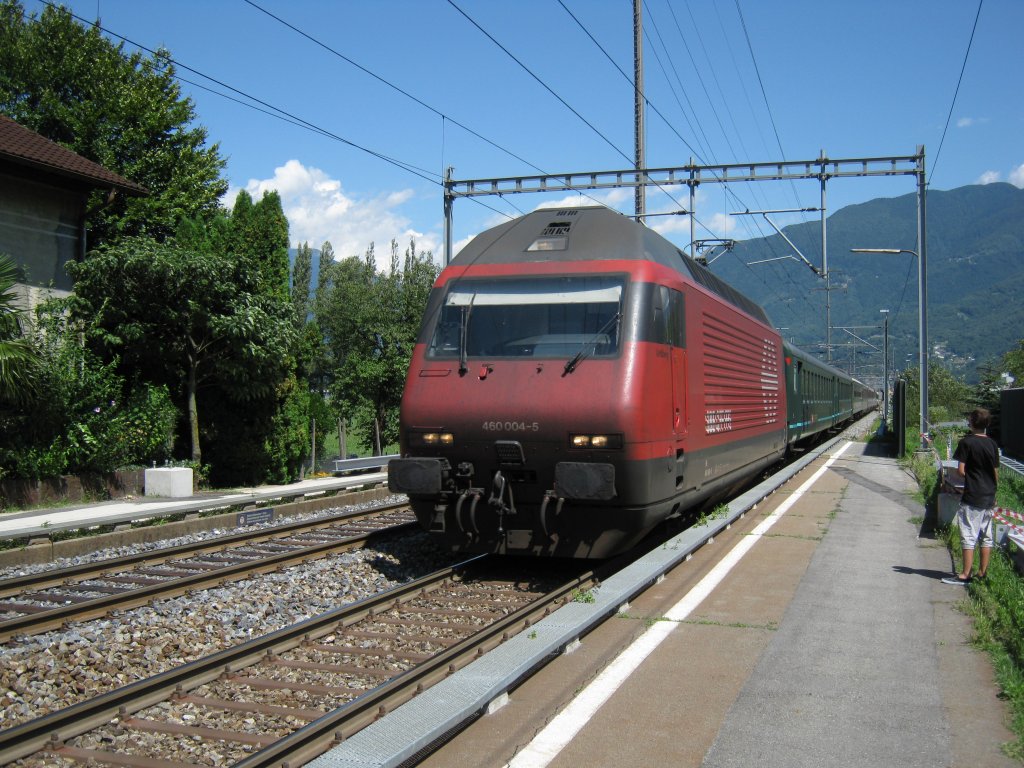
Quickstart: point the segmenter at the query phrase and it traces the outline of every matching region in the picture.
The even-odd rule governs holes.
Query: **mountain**
[[[967,186],[948,191],[927,192],[927,265],[929,354],[972,382],[978,364],[996,360],[1024,334],[1024,191],[1006,183]],[[881,309],[890,309],[890,339],[897,368],[916,363],[918,344],[918,274],[916,257],[909,254],[856,254],[850,248],[916,248],[917,193],[894,198],[883,198],[843,208],[827,218],[833,359],[837,367],[862,369],[880,373],[880,356],[852,337],[851,332],[881,348]],[[711,270],[763,306],[784,336],[805,349],[825,354],[825,282],[800,261],[785,258],[794,250],[777,234],[765,238],[738,242],[732,252],[713,260]],[[782,231],[816,267],[821,267],[821,226],[817,220],[786,227]],[[749,263],[768,259],[781,259],[760,265]]]

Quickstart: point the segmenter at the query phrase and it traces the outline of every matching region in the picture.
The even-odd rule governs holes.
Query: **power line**
[[[452,0],[448,0],[449,4],[454,8],[493,43],[514,61],[546,90],[602,139],[631,165],[635,160],[620,149],[598,129],[549,86],[544,81],[462,9]],[[663,187],[655,182],[651,182],[680,208],[685,209],[683,205]]]
[[[577,16],[568,8],[562,0],[558,0],[559,4],[628,83],[632,84],[633,80],[621,67]],[[644,103],[657,114],[665,124],[682,142],[692,152],[706,165],[706,160],[683,138],[668,119],[644,93]],[[754,275],[760,280],[765,287],[778,298],[781,304],[795,317],[795,313],[768,284],[764,277],[753,270],[744,262],[740,262]],[[767,245],[770,252],[777,253],[771,239],[766,236],[759,223],[755,221],[753,225],[757,232]],[[748,208],[740,199],[736,193],[729,189],[727,184],[723,186],[727,200],[730,193],[741,206]],[[781,273],[790,283],[797,292],[801,290],[788,272]],[[694,212],[689,212],[696,222],[711,234],[715,234],[711,229],[697,218]],[[675,96],[675,89],[666,72],[666,80]],[[664,67],[652,43],[656,58],[664,73]],[[680,103],[680,110],[689,124],[689,118]],[[779,274],[776,264],[771,267],[778,279]],[[680,88],[686,97],[685,89],[680,81]],[[691,102],[690,107],[696,120],[696,114]],[[677,105],[680,102],[676,96]],[[687,102],[690,103],[687,95]]]
[[[399,93],[442,119],[442,124],[449,122],[503,153],[543,174],[548,174],[548,172],[504,146],[487,137],[465,124],[421,99],[408,91],[350,58],[334,48],[275,14],[262,7],[252,0],[243,1],[311,42],[343,60],[360,71]],[[576,191],[600,205],[600,201],[581,190],[566,186],[567,191]],[[521,214],[525,213],[509,201],[509,204]]]
[[[171,64],[192,73],[255,103],[246,102],[189,81],[172,72],[174,78],[273,117],[342,143],[379,159],[438,186],[443,186],[440,176],[410,163],[389,156],[354,142],[232,86],[185,64],[171,57],[167,51],[159,52],[115,32],[99,24],[83,18],[63,7],[55,5],[51,0],[40,0],[55,10],[67,12],[72,18],[88,26],[92,26],[110,36],[116,38]],[[475,201],[490,211],[509,218],[513,218],[508,214],[480,201]],[[261,109],[254,104],[261,105],[267,109]]]
[[[928,178],[929,185],[931,179],[934,174],[938,159],[941,152],[956,101],[962,81],[973,42],[984,0],[979,0],[978,7],[967,48],[951,104],[949,110],[937,152],[935,158],[932,162]]]
[[[735,5],[739,16],[741,25],[762,94],[778,146],[782,157],[786,154],[783,148],[781,140],[767,96],[763,81],[756,59],[739,0],[734,0]],[[790,185],[798,208],[802,207],[800,204],[799,197],[794,183],[790,180]]]
[[[733,158],[737,157],[736,153],[720,119],[718,112],[713,103],[700,73],[684,39],[683,45],[690,59],[693,70],[708,102],[711,111],[720,129]],[[676,77],[679,81],[679,75],[670,50],[663,39],[658,23],[646,0],[642,0],[648,16],[654,28],[655,32]],[[709,141],[707,145],[711,146]]]
[[[534,72],[462,9],[452,0],[448,0],[449,4],[454,8],[493,43],[515,62],[549,93],[586,125],[616,152],[624,158],[628,163],[632,163],[633,159],[616,146],[613,142],[549,86]]]
[[[433,172],[418,167],[413,164],[398,160],[382,153],[356,143],[282,109],[189,66],[175,59],[166,51],[158,51],[150,48],[98,24],[93,24],[96,28],[158,58],[205,79],[284,116],[287,122],[292,122],[322,135],[336,140],[387,162],[433,183],[440,185],[440,180],[431,179]],[[63,10],[76,20],[88,25],[92,23],[65,8],[56,5],[50,0],[41,1],[55,10]]]

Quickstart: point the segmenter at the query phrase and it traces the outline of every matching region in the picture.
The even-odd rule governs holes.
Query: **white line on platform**
[[[629,676],[661,643],[714,589],[753,546],[825,472],[852,443],[846,441],[834,455],[747,536],[742,537],[738,544],[691,590],[666,615],[667,621],[658,621],[627,648],[607,667],[521,751],[507,764],[505,768],[545,768],[588,722]]]

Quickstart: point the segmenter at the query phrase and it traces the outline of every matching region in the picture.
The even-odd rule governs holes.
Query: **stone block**
[[[939,525],[947,525],[952,523],[956,518],[961,498],[960,494],[950,493],[938,493],[938,508],[937,519]]]
[[[193,469],[187,468],[149,468],[145,470],[145,496],[153,496],[177,498],[191,497],[193,493]]]

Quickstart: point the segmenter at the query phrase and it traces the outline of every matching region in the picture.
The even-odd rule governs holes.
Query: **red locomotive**
[[[444,269],[433,288],[410,367],[401,407],[401,457],[389,463],[389,488],[408,495],[421,525],[457,551],[602,558],[630,548],[663,519],[735,489],[784,456],[789,441],[848,418],[872,400],[862,384],[848,400],[843,394],[853,381],[837,371],[800,355],[799,365],[833,376],[835,408],[821,400],[814,428],[791,429],[787,415],[787,385],[794,419],[807,410],[800,403],[802,374],[788,381],[786,358],[795,372],[797,351],[785,345],[763,311],[653,231],[610,209],[596,207],[538,211],[480,234]]]

